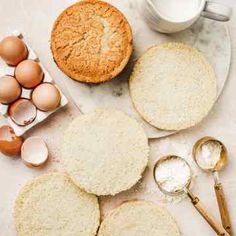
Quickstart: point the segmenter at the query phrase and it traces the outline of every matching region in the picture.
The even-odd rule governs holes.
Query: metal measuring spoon
[[[189,188],[191,183],[192,175],[191,167],[189,165],[183,158],[174,155],[171,155],[160,158],[156,163],[153,171],[154,179],[159,189],[165,194],[173,196],[176,195],[183,194],[187,194],[187,195],[196,209],[208,223],[219,236],[230,236],[228,232],[219,224],[216,221],[206,210],[206,207],[201,203],[200,199],[191,192]],[[164,169],[164,164],[165,164],[174,160],[177,160],[181,162],[184,166],[184,168],[188,169],[189,173],[190,173],[188,179],[187,177],[185,181],[179,188],[175,188],[172,192],[164,186],[167,183],[161,181],[157,179],[157,176],[158,168],[160,168],[162,164]],[[166,181],[172,181],[171,179],[167,179]],[[176,177],[174,176],[173,175],[172,179]]]
[[[218,171],[222,170],[226,164],[227,163],[228,155],[227,149],[223,143],[216,139],[211,137],[204,137],[196,142],[193,148],[192,154],[194,159],[196,163],[199,167],[201,169],[204,171],[211,172],[213,175],[215,183],[214,186],[216,196],[218,205],[220,212],[222,223],[224,227],[231,236],[232,232],[232,228],[229,213],[227,206],[222,184],[219,179]],[[199,163],[199,159],[198,152],[201,148],[209,142],[213,142],[220,145],[221,146],[221,150],[219,160],[211,167],[207,167],[203,166]]]

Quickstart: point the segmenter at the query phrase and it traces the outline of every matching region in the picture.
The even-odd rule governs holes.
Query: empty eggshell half
[[[18,99],[21,93],[21,88],[19,84],[15,78],[11,76],[5,75],[7,76],[4,76],[0,77],[0,103],[7,104],[11,103]]]
[[[38,137],[30,137],[24,142],[21,148],[21,157],[24,163],[29,167],[38,167],[42,165],[47,161],[48,157],[48,149],[46,144],[42,138]]]
[[[20,126],[24,126],[29,124],[33,122],[36,117],[37,113],[37,110],[33,103],[29,100],[25,98],[22,98],[10,105],[8,112],[10,117],[16,124]]]
[[[16,136],[15,132],[14,131],[10,126],[5,125],[0,127],[0,150],[4,155],[11,156],[16,156],[20,154],[21,148],[23,141],[24,140],[20,137]]]
[[[40,110],[47,112],[47,111],[51,111],[55,109],[60,105],[61,97],[59,90],[52,84],[50,83],[43,83],[41,84],[35,88],[32,94],[32,100],[36,107]]]
[[[40,84],[43,79],[44,75],[43,71],[40,65],[36,61],[32,60],[25,60],[20,63],[17,66],[15,70],[15,77],[22,86],[29,89],[32,88],[36,87],[39,83]]]
[[[28,55],[28,51],[26,46],[22,40],[15,36],[9,36],[5,38],[0,42],[0,55],[5,62],[10,65],[15,66],[22,61],[26,59]]]

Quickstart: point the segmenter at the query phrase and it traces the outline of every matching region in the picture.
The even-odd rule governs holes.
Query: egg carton
[[[28,59],[31,59],[37,61],[41,67],[44,73],[44,78],[42,82],[49,82],[53,84],[59,91],[61,96],[61,100],[60,104],[55,110],[47,112],[44,112],[37,109],[37,113],[36,117],[33,122],[29,124],[24,126],[20,126],[15,123],[8,115],[8,111],[9,105],[5,105],[0,103],[0,112],[6,119],[9,124],[14,130],[16,134],[16,135],[20,136],[24,134],[24,133],[39,123],[43,122],[47,117],[54,113],[58,110],[67,105],[68,101],[64,94],[62,92],[55,83],[54,81],[48,72],[45,68],[40,62],[40,60],[37,55],[32,49],[29,44],[25,41],[23,36],[20,31],[15,31],[8,35],[6,36],[16,36],[20,38],[24,42],[28,49]],[[0,60],[0,76],[9,75],[14,76],[15,67],[7,65],[3,60]],[[21,98],[25,98],[30,99],[33,89],[26,89],[22,87],[22,89]]]

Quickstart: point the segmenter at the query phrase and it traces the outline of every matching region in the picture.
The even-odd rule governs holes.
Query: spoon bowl
[[[195,162],[197,164],[199,168],[205,171],[216,172],[217,170],[217,172],[223,169],[227,163],[228,159],[228,152],[226,146],[220,141],[212,137],[207,136],[202,138],[196,142],[193,148],[192,154]],[[214,142],[220,144],[220,145],[222,149],[220,154],[220,158],[219,161],[218,160],[213,168],[204,168],[201,166],[199,164],[196,157],[197,157],[197,152],[201,149],[203,145],[205,145],[210,142]]]

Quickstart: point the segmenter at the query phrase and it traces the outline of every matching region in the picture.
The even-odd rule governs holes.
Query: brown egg
[[[15,70],[15,77],[22,86],[26,88],[33,88],[40,84],[43,79],[44,74],[42,69],[40,65],[36,62],[33,60],[25,60],[18,64]]]
[[[22,40],[17,37],[13,36],[11,36],[4,38],[0,43],[0,55],[5,62],[10,65],[15,66],[22,61],[26,59],[28,55],[28,51],[26,46]]]
[[[47,161],[48,157],[48,149],[43,139],[39,137],[30,137],[24,142],[21,148],[21,157],[24,163],[29,167],[37,167],[41,166]]]
[[[33,122],[35,119],[37,114],[37,110],[33,103],[29,100],[24,98],[22,98],[11,104],[11,106],[9,108],[8,113],[10,117],[16,124],[20,126],[24,126],[29,124]]]
[[[21,88],[19,84],[15,78],[11,76],[2,76],[4,77],[0,77],[0,103],[7,104],[8,104],[18,99],[21,93]]]
[[[10,127],[6,125],[0,127],[0,150],[4,155],[11,156],[15,156],[20,154],[21,148],[23,141],[24,140],[20,137],[16,136],[14,130]]]
[[[61,96],[59,91],[53,84],[47,83],[43,83],[35,88],[32,94],[32,100],[35,105],[39,110],[46,111],[51,111],[57,108],[60,104]]]

